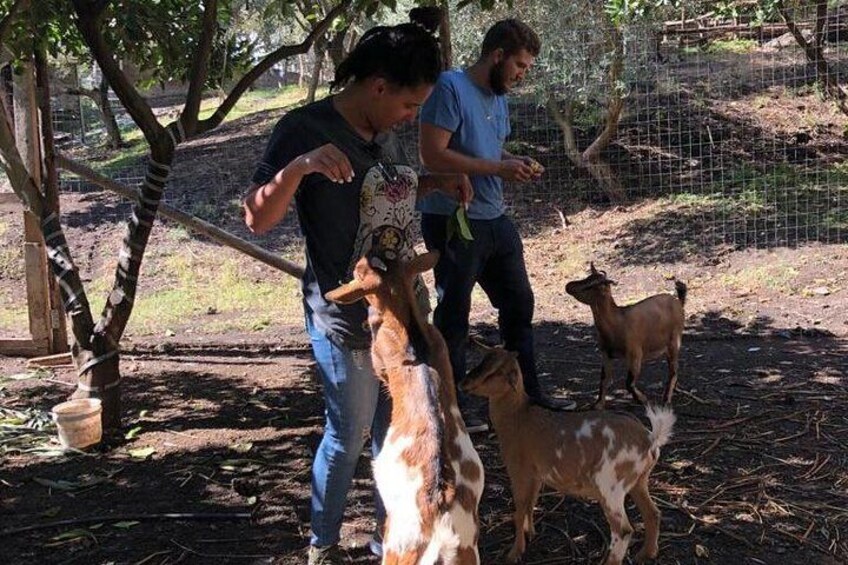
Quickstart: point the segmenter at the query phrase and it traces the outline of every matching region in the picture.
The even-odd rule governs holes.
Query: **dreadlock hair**
[[[481,48],[481,56],[484,57],[499,48],[503,50],[506,57],[513,55],[524,49],[534,57],[538,56],[541,49],[541,43],[537,34],[526,24],[516,19],[511,18],[496,22],[486,33]]]
[[[377,26],[367,31],[349,54],[336,68],[334,79],[330,84],[331,91],[335,91],[352,81],[356,82],[372,76],[381,76],[393,85],[401,87],[414,87],[424,84],[434,84],[443,68],[439,43],[434,34],[438,27],[440,19],[439,8],[424,7],[410,10],[410,22],[393,26]]]

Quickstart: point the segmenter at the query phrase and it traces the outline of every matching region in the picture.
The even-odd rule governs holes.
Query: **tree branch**
[[[807,59],[815,65],[817,74],[826,92],[834,98],[839,108],[844,114],[848,115],[848,96],[843,90],[825,58],[822,46],[815,42],[811,43],[804,36],[802,32],[795,22],[792,15],[781,0],[776,6],[788,29],[799,45],[804,49]]]
[[[9,9],[9,13],[0,20],[0,43],[5,42],[5,36],[9,29],[14,18],[17,14],[18,10],[22,8],[24,3],[27,0],[16,0]]]
[[[183,112],[180,118],[187,136],[191,136],[197,125],[203,91],[207,79],[210,55],[217,30],[217,0],[205,0],[204,5],[204,12],[201,25],[201,36],[192,64],[189,76],[190,83]]]
[[[568,157],[577,168],[582,167],[582,162],[581,153],[577,145],[574,133],[573,125],[573,101],[567,101],[565,109],[561,111],[554,95],[550,94],[547,101],[547,108],[554,120],[563,132],[565,149]]]
[[[167,137],[165,130],[157,120],[150,107],[140,94],[136,90],[119,66],[115,59],[112,49],[107,45],[101,32],[103,12],[107,3],[105,0],[72,0],[77,16],[77,26],[102,72],[107,78],[109,83],[134,121],[142,131],[150,147],[162,142],[163,138]]]
[[[76,87],[72,88],[68,88],[64,89],[65,94],[73,96],[83,96],[88,98],[92,100],[96,103],[98,103],[99,93],[96,89],[89,89],[82,87]]]
[[[306,53],[312,45],[317,37],[325,33],[335,18],[349,7],[351,0],[343,0],[316,25],[305,39],[299,44],[282,46],[267,56],[243,76],[230,92],[227,97],[212,116],[199,122],[196,134],[201,134],[218,126],[232,109],[241,96],[253,82],[280,60],[299,54]]]

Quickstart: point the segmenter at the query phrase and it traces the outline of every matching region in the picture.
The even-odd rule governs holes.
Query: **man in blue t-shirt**
[[[431,171],[469,174],[474,190],[474,197],[467,211],[474,240],[468,242],[459,237],[448,238],[448,221],[456,209],[457,202],[436,193],[425,198],[418,204],[422,214],[422,231],[427,247],[441,251],[441,258],[435,269],[438,304],[434,313],[434,323],[444,336],[450,352],[455,378],[458,384],[466,373],[466,350],[472,289],[478,282],[499,312],[499,327],[505,348],[517,351],[526,391],[537,402],[551,406],[573,407],[574,403],[544,399],[538,380],[535,365],[532,324],[534,299],[526,270],[521,239],[512,221],[504,214],[503,181],[524,182],[540,177],[544,169],[530,158],[515,156],[504,150],[504,142],[510,132],[506,94],[523,79],[540,51],[540,40],[534,31],[518,20],[508,19],[497,23],[486,33],[479,58],[470,68],[443,72],[432,93],[422,108],[420,122],[420,146],[422,162]],[[484,431],[487,427],[483,419],[465,409],[466,423],[471,431]],[[460,405],[466,402],[460,394]]]

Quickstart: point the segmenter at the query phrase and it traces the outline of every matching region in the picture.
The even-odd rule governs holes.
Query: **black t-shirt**
[[[324,299],[325,293],[350,280],[355,262],[375,244],[386,242],[399,248],[401,256],[411,256],[416,228],[413,221],[418,175],[410,168],[397,138],[393,133],[380,134],[372,141],[365,141],[333,107],[329,97],[287,113],[276,125],[263,157],[252,179],[258,186],[267,183],[293,159],[330,142],[348,156],[356,175],[351,183],[336,184],[321,174],[313,174],[305,176],[295,194],[295,204],[302,232],[306,242],[306,268],[302,283],[305,304],[317,329],[326,333],[333,341],[353,349],[369,347],[370,333],[366,326],[367,310],[363,301],[350,305],[331,304]]]

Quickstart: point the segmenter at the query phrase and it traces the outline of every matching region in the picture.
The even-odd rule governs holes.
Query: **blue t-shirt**
[[[500,162],[504,143],[510,131],[507,101],[505,96],[499,96],[477,85],[464,70],[452,70],[441,73],[434,90],[421,109],[421,121],[452,132],[448,147],[469,156]],[[482,220],[494,219],[504,214],[503,181],[499,176],[470,176],[475,193],[468,211],[468,218]],[[419,202],[418,208],[421,212],[445,215],[453,214],[458,202],[440,192],[433,192]]]

